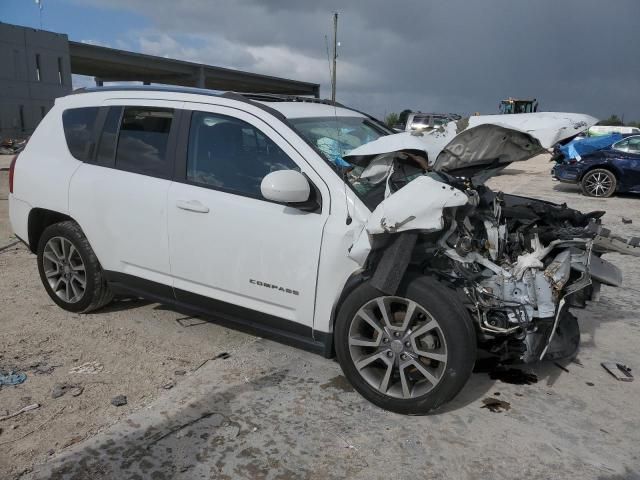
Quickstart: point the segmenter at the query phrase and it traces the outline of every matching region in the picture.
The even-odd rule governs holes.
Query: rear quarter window
[[[81,161],[87,161],[91,159],[95,143],[95,126],[98,113],[98,107],[85,107],[65,110],[62,115],[64,133],[68,148],[73,157]]]

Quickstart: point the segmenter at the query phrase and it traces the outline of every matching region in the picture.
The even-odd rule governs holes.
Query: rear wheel
[[[79,226],[74,221],[65,221],[47,227],[40,238],[38,246],[38,266],[41,279],[46,291],[55,303],[66,310],[74,312],[88,312],[100,308],[110,302],[113,296],[107,284],[101,267],[96,256]]]
[[[365,282],[348,296],[340,310],[335,329],[336,353],[343,371],[356,390],[368,400],[385,409],[404,414],[424,414],[452,399],[466,383],[472,371],[476,356],[476,341],[474,328],[466,310],[452,292],[431,278],[420,276],[411,276],[404,280],[395,296],[386,296]]]
[[[615,175],[611,171],[604,169],[595,169],[586,173],[582,179],[581,184],[582,191],[586,196],[597,197],[610,197],[616,192],[617,182]]]

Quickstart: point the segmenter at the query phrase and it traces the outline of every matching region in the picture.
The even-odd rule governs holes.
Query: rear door
[[[168,206],[170,262],[176,297],[180,300],[222,313],[247,322],[304,336],[310,336],[313,323],[316,282],[323,229],[329,212],[329,192],[324,182],[293,147],[296,139],[290,139],[291,143],[258,117],[234,108],[220,106],[191,104],[192,112],[185,112],[189,117],[179,143],[174,182],[169,189]],[[321,207],[314,212],[304,211],[264,199],[259,191],[262,178],[272,170],[295,169],[304,172],[316,187]]]
[[[91,160],[83,163],[72,178],[69,194],[71,216],[79,222],[104,268],[112,279],[130,282],[136,277],[156,282],[163,295],[172,295],[171,285],[167,228],[167,199],[175,152],[175,141],[181,102],[124,99],[106,102],[100,110],[97,135]]]

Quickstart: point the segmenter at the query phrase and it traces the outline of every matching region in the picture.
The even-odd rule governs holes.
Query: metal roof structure
[[[319,97],[319,84],[299,81],[202,64],[115,49],[78,42],[69,41],[69,53],[72,73],[96,77],[97,83],[116,81],[139,81],[145,83],[157,83],[169,85],[188,86],[217,90],[253,93],[265,93],[295,95],[307,95]]]

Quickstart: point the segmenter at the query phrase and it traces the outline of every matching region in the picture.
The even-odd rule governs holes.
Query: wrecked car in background
[[[380,407],[406,414],[423,414],[453,399],[470,377],[480,347],[505,362],[528,362],[574,356],[580,339],[577,323],[569,310],[597,297],[600,285],[621,285],[620,270],[600,257],[607,251],[636,252],[638,239],[626,242],[599,225],[603,212],[582,213],[562,205],[494,192],[482,183],[512,162],[526,159],[587,128],[595,119],[583,115],[546,113],[460,119],[427,132],[394,134],[372,117],[336,104],[305,98],[219,94],[199,89],[119,86],[85,90],[57,99],[20,155],[12,160],[9,175],[9,203],[12,228],[36,256],[40,277],[51,300],[68,311],[84,313],[102,308],[118,293],[139,296],[220,319],[225,323],[331,356],[335,353],[347,378],[361,395]]]

